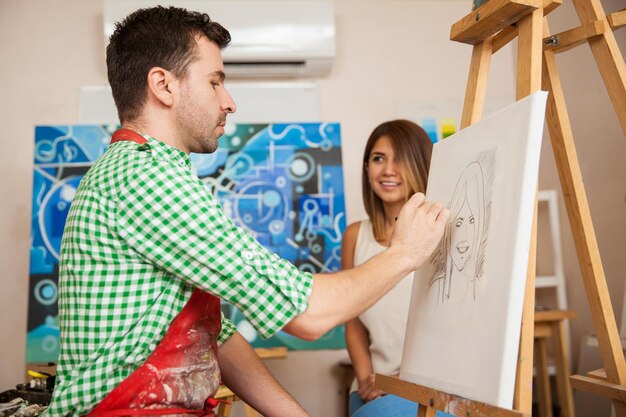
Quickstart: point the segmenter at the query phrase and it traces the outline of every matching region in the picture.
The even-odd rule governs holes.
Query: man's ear
[[[178,80],[171,72],[159,67],[152,67],[147,76],[148,94],[168,108],[173,104],[174,96],[177,92],[178,86]]]

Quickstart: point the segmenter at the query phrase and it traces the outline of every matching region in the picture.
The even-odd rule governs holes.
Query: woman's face
[[[451,234],[451,241],[449,251],[453,263],[458,270],[462,271],[470,258],[473,251],[474,238],[475,234],[475,219],[467,200],[467,195],[465,195],[462,205],[458,213],[453,218],[450,226]]]
[[[375,143],[368,158],[366,167],[368,179],[373,192],[386,204],[403,203],[406,201],[407,192],[406,185],[403,181],[401,174],[401,168],[396,161],[395,154],[389,138],[385,136],[381,136]]]

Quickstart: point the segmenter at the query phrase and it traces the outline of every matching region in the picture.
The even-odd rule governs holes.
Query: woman
[[[387,248],[397,216],[408,198],[416,192],[425,192],[432,149],[432,143],[424,130],[415,123],[405,120],[393,120],[382,124],[375,128],[368,140],[363,157],[362,190],[364,205],[369,218],[352,224],[344,232],[342,247],[342,268],[347,269],[360,264]],[[417,416],[417,404],[393,395],[387,395],[374,388],[374,373],[397,374],[399,370],[412,286],[412,277],[407,277],[369,309],[358,317],[346,323],[346,343],[356,376],[351,388],[349,414],[353,417],[376,416]]]

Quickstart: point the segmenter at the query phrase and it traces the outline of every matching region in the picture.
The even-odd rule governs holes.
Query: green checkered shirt
[[[59,293],[59,312],[61,332],[61,348],[57,372],[57,383],[47,416],[85,415],[147,359],[167,331],[170,324],[189,299],[195,287],[200,288],[237,306],[263,337],[270,337],[306,308],[312,287],[312,276],[266,250],[249,234],[236,226],[225,214],[216,200],[192,173],[189,155],[148,136],[148,143],[141,145],[128,141],[113,143],[83,178],[73,199],[63,235],[60,264]],[[221,344],[235,332],[234,324],[222,317],[222,330],[218,339]]]

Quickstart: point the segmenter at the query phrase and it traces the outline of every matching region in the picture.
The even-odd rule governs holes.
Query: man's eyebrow
[[[211,72],[211,76],[217,77],[220,81],[221,82],[223,82],[225,78],[225,73],[222,71],[219,70],[212,73]]]

